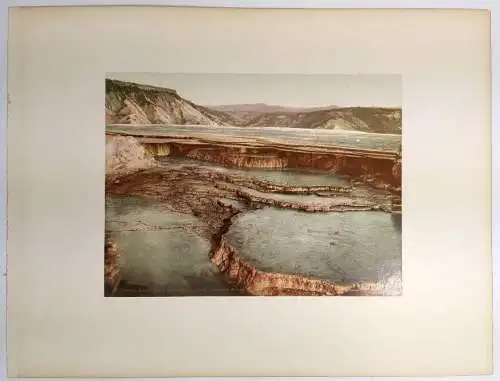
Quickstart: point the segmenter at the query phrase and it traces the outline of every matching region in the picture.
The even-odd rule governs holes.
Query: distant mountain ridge
[[[401,123],[402,115],[401,108],[347,107],[328,106],[309,108],[288,107],[277,105],[268,105],[263,103],[210,106],[199,105],[179,95],[176,90],[162,87],[110,79],[106,79],[106,94],[105,98],[106,124],[168,124],[247,127],[260,126],[323,129],[349,130],[378,133],[401,134]]]
[[[277,105],[273,105],[262,103],[257,103],[255,104],[230,104],[226,105],[206,106],[205,107],[224,112],[233,113],[243,113],[247,112],[260,113],[285,112],[302,112],[322,110],[330,109],[334,108],[338,108],[338,106],[332,105],[317,107],[292,107]]]

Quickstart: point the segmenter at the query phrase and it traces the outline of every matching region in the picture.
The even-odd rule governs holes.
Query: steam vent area
[[[401,295],[401,217],[402,207],[401,180],[402,174],[401,133],[356,131],[331,128],[307,129],[301,126],[296,116],[280,125],[268,113],[263,126],[246,124],[244,117],[237,118],[232,114],[198,105],[184,99],[174,90],[107,80],[106,87],[106,215],[104,284],[106,296],[362,296]],[[382,127],[381,110],[375,110],[374,124],[380,128],[393,129],[391,117]],[[365,117],[359,110],[337,111]],[[353,120],[338,114],[333,120]]]

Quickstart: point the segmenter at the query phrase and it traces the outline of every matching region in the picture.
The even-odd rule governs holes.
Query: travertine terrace
[[[341,284],[296,275],[264,272],[250,265],[224,238],[234,216],[252,210],[270,205],[280,208],[301,210],[309,213],[332,211],[338,212],[375,210],[388,212],[400,212],[401,173],[400,157],[395,153],[355,149],[290,145],[262,142],[238,142],[222,139],[218,141],[198,139],[161,138],[144,136],[126,137],[133,150],[138,150],[143,165],[135,165],[125,172],[109,172],[106,181],[106,193],[112,195],[134,195],[154,198],[168,209],[197,216],[202,223],[194,227],[197,233],[211,241],[212,249],[208,256],[227,281],[238,286],[251,295],[397,295],[400,291],[400,284],[368,282]],[[305,168],[349,175],[352,186],[289,186],[256,179],[251,180],[198,168],[173,168],[168,170],[152,166],[150,157],[170,156],[187,158],[234,166],[260,168]],[[106,245],[106,284],[113,285],[108,287],[108,294],[127,295],[126,280],[116,281],[118,268],[113,261],[119,250],[111,242]],[[279,200],[270,195],[293,194],[311,194],[328,197],[332,201],[317,205]],[[361,185],[390,190],[396,202],[356,196],[354,191]],[[115,134],[107,134],[108,144],[114,144],[114,139],[125,139]],[[347,197],[349,201],[335,202],[335,195]],[[227,200],[238,201],[238,206],[231,205]],[[258,196],[248,190],[260,191]],[[136,161],[137,155],[130,155]]]

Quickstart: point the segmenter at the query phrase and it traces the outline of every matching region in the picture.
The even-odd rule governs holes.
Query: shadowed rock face
[[[116,290],[119,284],[120,280],[120,273],[118,263],[119,253],[116,244],[113,243],[111,239],[107,238],[105,246],[105,272],[104,276],[105,282],[105,295],[112,295]]]
[[[244,149],[238,147],[221,144],[205,144],[201,146],[187,141],[185,143],[177,142],[156,144],[148,143],[144,144],[147,151],[153,154],[157,151],[157,145],[166,146],[170,155],[236,167],[271,169],[311,169],[330,172],[341,175],[346,175],[379,188],[400,187],[401,183],[401,163],[391,155],[381,156],[369,156],[362,152],[334,153],[327,153],[319,151],[287,148],[282,148],[277,145],[273,147],[248,147]]]
[[[394,164],[392,169],[392,173],[397,183],[401,184],[402,168],[402,159],[398,159]]]

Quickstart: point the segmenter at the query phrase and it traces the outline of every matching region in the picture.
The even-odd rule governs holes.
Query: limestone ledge
[[[305,295],[310,296],[371,295],[375,296],[394,295],[401,295],[401,289],[400,284],[395,286],[388,283],[365,282],[346,284],[335,283],[319,279],[314,279],[296,275],[279,273],[265,272],[258,270],[242,259],[234,248],[222,237],[219,246],[211,253],[211,261],[218,267],[219,271],[229,277],[229,279],[238,286],[243,288],[252,295],[257,296],[292,296]]]

